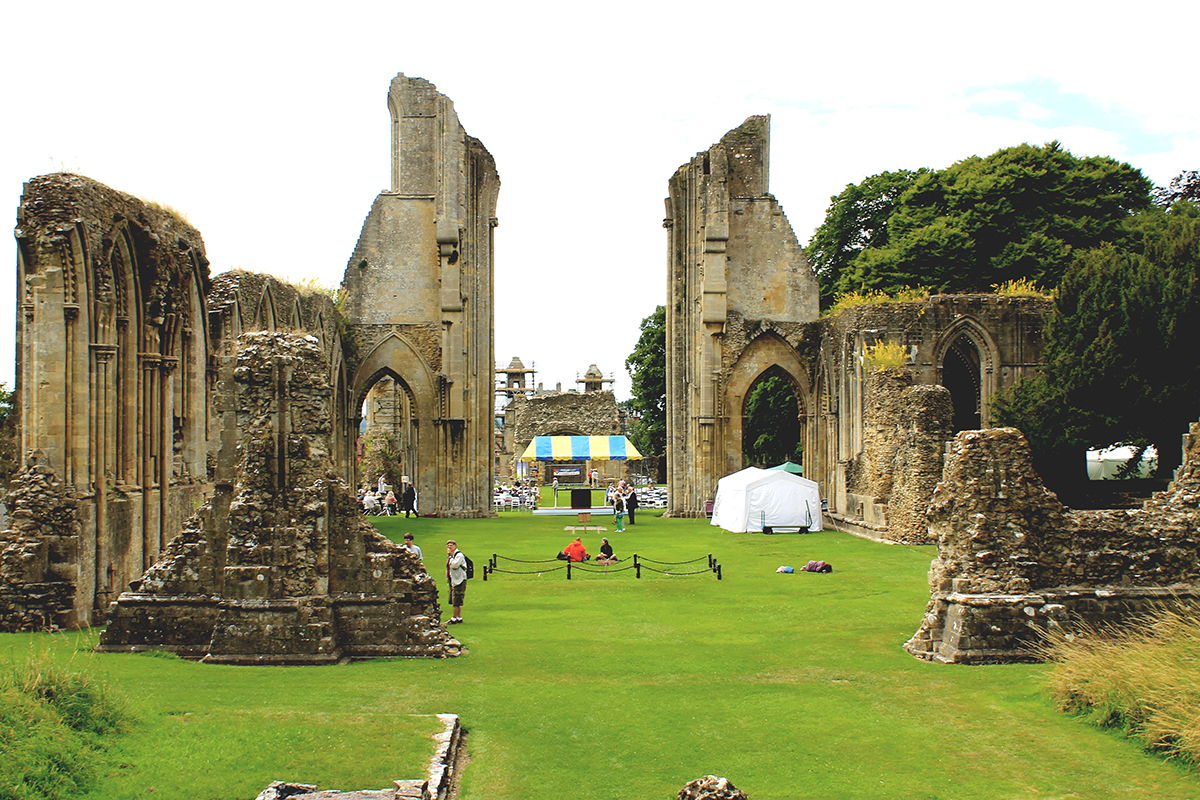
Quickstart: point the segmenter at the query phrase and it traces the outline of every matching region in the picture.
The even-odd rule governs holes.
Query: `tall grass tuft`
[[[0,800],[53,800],[75,796],[87,790],[94,782],[105,737],[126,729],[128,717],[124,697],[90,674],[73,671],[54,662],[45,654],[32,656],[23,664],[0,663]]]
[[[1045,299],[1054,299],[1053,290],[1044,290],[1039,287],[1031,280],[1027,278],[1019,278],[992,285],[992,289],[997,295],[1015,297],[1033,297]]]
[[[824,315],[835,315],[851,308],[867,305],[875,305],[888,303],[917,302],[927,300],[931,292],[925,287],[911,287],[905,286],[890,292],[878,290],[844,293],[837,296],[833,305],[826,311]]]
[[[1050,677],[1050,689],[1060,711],[1079,715],[1097,726],[1117,728],[1149,749],[1193,763],[1200,763],[1200,608],[1190,607],[1162,609],[1121,630],[1090,630],[1071,638],[1059,637],[1047,641],[1043,653],[1058,664]]]
[[[873,345],[868,346],[864,355],[864,367],[869,370],[900,369],[909,363],[908,349],[903,345],[895,342],[882,341]]]

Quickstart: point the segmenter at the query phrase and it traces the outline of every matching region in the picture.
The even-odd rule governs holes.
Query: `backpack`
[[[474,578],[474,566],[472,560],[464,553],[466,576],[468,580]]]

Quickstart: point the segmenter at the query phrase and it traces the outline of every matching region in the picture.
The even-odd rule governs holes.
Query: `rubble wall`
[[[379,535],[361,515],[346,483],[334,472],[330,451],[333,423],[326,364],[317,337],[283,333],[242,333],[225,402],[232,409],[237,441],[232,482],[219,482],[215,496],[192,517],[158,562],[110,608],[110,622],[98,649],[109,651],[164,649],[223,663],[330,663],[346,657],[456,655],[459,644],[441,626],[436,584],[415,556]]]
[[[935,544],[930,532],[926,512],[935,489],[942,476],[946,443],[952,438],[952,408],[949,390],[937,385],[918,385],[904,390],[901,396],[892,485],[887,509],[888,537],[891,541],[907,544]]]
[[[1163,603],[1200,598],[1200,544],[1194,536],[1200,525],[1200,423],[1193,422],[1184,443],[1184,461],[1168,489],[1148,499],[1140,509],[1076,512],[1063,506],[1032,469],[1029,447],[1021,433],[1011,428],[962,432],[955,438],[928,511],[929,531],[937,538],[938,554],[930,569],[931,598],[921,627],[905,646],[913,655],[933,661],[977,663],[1034,660],[1040,631],[1083,623],[1093,625],[1120,624]]]

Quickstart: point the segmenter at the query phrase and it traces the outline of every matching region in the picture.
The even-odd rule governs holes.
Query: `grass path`
[[[933,547],[885,547],[833,531],[807,535],[729,534],[698,520],[665,520],[645,510],[624,534],[609,533],[617,553],[675,562],[712,553],[722,565],[723,578],[579,574],[497,575],[482,581],[482,565],[493,552],[521,559],[550,558],[569,541],[564,519],[509,512],[494,520],[381,519],[377,526],[392,538],[413,531],[432,574],[440,578],[445,538],[455,537],[480,570],[469,586],[462,625],[453,629],[470,652],[460,659],[362,662],[340,667],[292,668],[215,667],[159,657],[73,653],[81,636],[0,636],[0,655],[43,646],[94,665],[129,692],[142,719],[137,730],[119,744],[95,798],[167,797],[250,799],[272,779],[286,778],[346,789],[385,786],[391,778],[419,776],[428,755],[432,720],[409,715],[458,712],[469,731],[472,762],[463,781],[463,798],[670,798],[690,779],[711,773],[727,776],[755,800],[794,798],[1200,798],[1200,776],[1054,711],[1045,696],[1045,665],[954,667],[920,663],[899,648],[920,622],[927,596],[925,577]],[[801,565],[813,557],[835,565],[830,575],[775,574],[778,564]],[[589,550],[599,549],[595,535],[584,538]]]

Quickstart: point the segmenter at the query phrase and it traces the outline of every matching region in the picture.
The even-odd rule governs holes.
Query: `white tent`
[[[750,467],[719,479],[711,523],[732,532],[758,532],[767,527],[802,527],[812,531],[822,531],[822,518],[820,492],[816,482],[788,472]]]
[[[1134,455],[1135,447],[1124,445],[1116,445],[1111,447],[1086,452],[1088,480],[1112,480],[1120,478],[1120,472]],[[1149,478],[1157,468],[1158,455],[1155,446],[1148,446],[1144,452],[1138,468],[1130,477],[1135,478]]]

